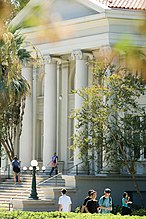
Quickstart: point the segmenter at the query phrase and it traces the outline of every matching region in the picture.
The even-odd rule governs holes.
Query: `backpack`
[[[18,168],[19,167],[19,163],[18,160],[14,160],[12,163],[13,168]]]
[[[110,196],[109,199],[109,205],[112,201],[111,197]],[[102,205],[104,203],[105,197],[103,197],[102,201]]]

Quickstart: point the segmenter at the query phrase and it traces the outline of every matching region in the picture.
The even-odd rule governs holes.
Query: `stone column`
[[[33,67],[33,75],[32,90],[32,102],[33,114],[32,118],[33,128],[33,134],[32,132],[33,136],[33,140],[32,151],[32,158],[35,159],[36,159],[36,115],[37,117],[36,110],[37,101],[36,90],[36,77],[37,71],[36,67]]]
[[[75,90],[82,89],[82,87],[86,87],[88,84],[88,71],[87,60],[87,56],[83,56],[85,55],[81,52],[83,51],[74,51],[72,54],[72,58],[76,60],[76,64],[75,81]],[[77,94],[75,94],[75,109],[81,107],[83,99]],[[74,152],[74,165],[75,165],[81,162],[78,157],[79,152],[79,148],[76,148]],[[75,119],[74,123],[74,127],[75,127],[77,122]],[[76,132],[76,129],[73,131]]]
[[[33,75],[32,77],[33,72],[32,65],[27,63],[26,62],[23,66],[22,70],[22,74],[25,79],[30,83],[30,92],[28,96],[26,97],[26,101],[25,106],[23,119],[22,126],[22,133],[20,137],[20,153],[19,158],[21,161],[21,165],[22,167],[25,166],[29,167],[32,159],[33,138],[33,113],[32,94],[32,81]]]
[[[65,163],[65,168],[67,168],[68,148],[67,149],[68,145],[68,82],[69,68],[69,64],[67,61],[62,63],[62,92],[60,94],[60,118],[61,116],[60,125],[60,142],[61,160],[63,160]]]
[[[43,165],[45,165],[46,166],[50,161],[56,149],[57,126],[57,64],[56,60],[53,60],[51,56],[47,56],[49,57],[45,57],[45,67],[44,86],[44,137],[43,156]]]

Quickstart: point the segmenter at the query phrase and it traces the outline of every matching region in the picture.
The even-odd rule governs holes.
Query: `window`
[[[125,136],[127,140],[127,144],[129,149],[131,145],[131,149],[130,153],[133,153],[135,159],[144,158],[146,158],[146,117],[142,117],[135,115],[126,115],[125,119],[126,123],[125,130]]]
[[[138,116],[134,116],[132,119],[132,124],[133,128],[132,126],[133,131],[132,135],[133,139],[134,152],[134,156],[136,159],[140,158],[140,144],[139,146],[141,136],[140,135],[140,117]]]

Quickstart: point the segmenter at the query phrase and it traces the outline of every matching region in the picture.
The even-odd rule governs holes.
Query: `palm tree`
[[[22,66],[22,62],[25,60],[29,61],[31,57],[29,52],[22,47],[24,40],[23,36],[16,30],[13,31],[8,31],[4,33],[0,42],[0,144],[5,150],[10,161],[12,161],[14,154],[14,146],[16,138],[20,136],[21,132],[22,122],[24,112],[25,102],[25,98],[29,91],[29,85],[25,78],[22,77],[21,72]]]

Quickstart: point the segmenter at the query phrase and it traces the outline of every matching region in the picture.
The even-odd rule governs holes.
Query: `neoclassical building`
[[[24,20],[34,13],[33,9],[40,4],[43,8],[44,14],[40,14],[41,20],[43,16],[48,23],[42,26],[32,27],[25,27],[22,32],[26,36],[26,40],[32,44],[39,52],[43,61],[43,66],[37,66],[27,62],[23,66],[22,74],[31,83],[31,94],[27,97],[23,123],[22,134],[20,140],[16,146],[16,152],[22,162],[22,166],[29,166],[32,159],[38,160],[41,165],[47,165],[50,160],[52,155],[57,152],[60,161],[63,161],[65,169],[77,164],[80,162],[78,158],[78,148],[73,152],[70,148],[72,141],[71,137],[74,132],[74,121],[68,117],[72,110],[81,106],[82,100],[78,95],[72,94],[72,89],[79,89],[92,83],[92,66],[87,64],[91,60],[96,60],[98,52],[110,52],[116,43],[125,37],[131,37],[133,45],[145,50],[146,45],[146,38],[139,33],[138,26],[142,24],[144,17],[144,11],[146,8],[146,1],[90,0],[30,0],[27,6],[13,19],[12,24],[17,25],[24,22]],[[146,105],[146,97],[144,94],[140,100],[140,104]],[[122,55],[117,61],[117,65],[123,59]],[[146,172],[142,167],[141,173]],[[31,49],[30,44],[25,47]],[[42,38],[42,32],[46,34]]]

